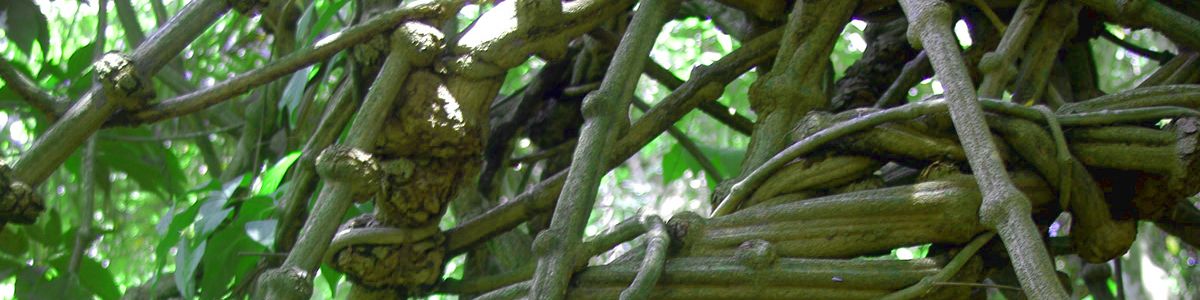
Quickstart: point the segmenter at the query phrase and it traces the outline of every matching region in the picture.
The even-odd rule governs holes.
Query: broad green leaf
[[[0,3],[0,10],[4,11],[6,17],[5,36],[10,40],[22,51],[28,55],[32,55],[32,45],[34,41],[38,41],[44,54],[49,47],[48,39],[47,18],[42,13],[38,5],[31,0],[6,0]]]
[[[230,214],[233,209],[226,207],[235,190],[241,185],[241,178],[225,183],[221,191],[215,191],[211,193],[208,198],[200,208],[199,215],[199,227],[197,233],[196,239],[202,239],[212,233],[221,225]]]
[[[321,11],[320,16],[312,26],[306,39],[307,41],[312,42],[331,25],[328,24],[335,19],[338,12],[350,1],[342,0],[335,0],[323,2],[326,6],[319,9]]]
[[[13,276],[22,269],[24,265],[17,261],[7,258],[3,256],[0,256],[0,282],[5,281],[12,276]]]
[[[320,273],[319,277],[323,278],[331,292],[331,296],[336,297],[337,289],[338,284],[345,275],[323,264],[320,268]]]
[[[270,216],[269,210],[274,206],[270,197],[250,197],[237,207],[236,216],[229,226],[222,227],[210,236],[209,241],[222,247],[209,249],[202,263],[204,277],[200,285],[202,291],[200,299],[223,299],[237,276],[244,274],[257,264],[259,256],[245,255],[245,253],[261,253],[266,252],[268,248],[254,241],[247,233],[246,229],[262,218]],[[266,231],[274,234],[273,226]]]
[[[113,275],[103,266],[98,262],[89,256],[83,256],[80,261],[78,273],[78,283],[92,294],[106,300],[114,300],[120,298],[120,290]],[[70,261],[70,254],[63,255],[51,261],[51,264],[59,271],[60,277],[67,277],[60,274],[66,274]]]
[[[55,250],[61,249],[62,245],[62,221],[61,216],[56,209],[50,209],[45,212],[43,217],[39,218],[39,222],[29,226],[24,227],[31,238],[41,244],[50,249]]]
[[[83,76],[85,71],[91,68],[93,62],[94,50],[94,43],[90,43],[78,48],[73,52],[67,62],[66,77],[71,80],[82,80],[81,76]]]
[[[85,73],[78,77],[77,80],[72,80],[69,85],[67,89],[67,95],[72,99],[80,99],[93,85],[93,81],[89,79],[91,78],[93,73],[91,69],[87,69]]]
[[[178,249],[178,253],[175,260],[176,266],[176,270],[174,274],[177,286],[184,298],[189,299],[193,299],[196,284],[193,279],[196,271],[203,257],[207,247],[207,240],[202,240],[195,248],[191,248],[186,243],[182,241],[177,245]]]
[[[45,278],[48,268],[43,267],[26,268],[17,274],[16,287],[14,295],[18,299],[82,299],[89,298],[89,293],[83,288],[81,284],[71,276],[60,275],[50,279]]]
[[[143,189],[159,194],[163,198],[169,198],[173,195],[183,195],[186,178],[174,153],[160,143],[154,142],[133,142],[105,139],[101,139],[97,144],[97,155],[98,163],[112,169],[126,174]],[[150,131],[144,128],[120,128],[105,131],[108,133],[121,136],[149,138],[153,137]]]
[[[249,239],[241,229],[244,224],[236,224],[232,226],[225,227],[212,235],[210,240],[213,245],[221,245],[217,247],[213,247],[206,252],[202,261],[203,275],[199,286],[201,290],[200,299],[225,299],[237,275],[247,272],[260,257],[251,255],[243,255],[247,253],[264,253],[266,249]],[[244,264],[247,260],[251,264]]]
[[[275,237],[275,233],[277,222],[277,220],[263,220],[259,221],[254,221],[246,223],[245,228],[247,236],[252,240],[265,247],[272,248]]]
[[[305,8],[296,25],[295,35],[297,46],[302,47],[311,43],[311,33],[313,29],[313,25],[316,13],[315,11],[319,3],[313,2]]]
[[[662,156],[662,174],[663,184],[667,185],[681,177],[688,168],[687,164],[685,162],[685,158],[688,154],[677,144],[672,146],[668,152]]]
[[[275,192],[287,171],[300,156],[301,155],[300,151],[295,151],[285,156],[265,171],[261,177],[260,186],[256,195],[268,195]]]
[[[27,251],[29,247],[28,240],[23,232],[18,230],[15,226],[5,226],[1,232],[0,230],[0,241],[0,252],[6,253],[15,257],[19,257]]]
[[[296,110],[299,106],[309,79],[310,72],[313,70],[314,66],[308,66],[293,73],[290,77],[283,91],[279,104],[284,111],[292,112]]]

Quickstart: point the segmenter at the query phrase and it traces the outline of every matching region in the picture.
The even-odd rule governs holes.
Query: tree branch
[[[38,185],[48,177],[88,137],[101,127],[102,123],[116,111],[117,105],[105,97],[100,86],[93,88],[71,107],[59,122],[55,123],[47,132],[35,141],[29,150],[14,165],[14,175],[18,181],[34,186]],[[199,0],[188,3],[181,12],[134,51],[132,57],[137,76],[142,78],[159,70],[165,62],[176,55],[228,9],[226,0]]]
[[[729,108],[713,100],[700,103],[699,107],[701,111],[734,130],[743,134],[749,135],[753,132],[754,122],[739,114],[730,112]],[[679,88],[685,82],[670,71],[651,59],[646,61],[644,73],[652,79],[672,90]],[[588,34],[610,47],[617,45],[618,41],[612,33],[605,30],[593,30]]]
[[[1188,48],[1195,49],[1200,49],[1200,21],[1177,11],[1157,1],[1137,0],[1120,1],[1116,0],[1080,0],[1079,2],[1116,20],[1117,22],[1135,27],[1145,24],[1164,34],[1174,42],[1184,45]]]
[[[578,247],[590,213],[593,207],[600,179],[607,170],[603,165],[621,123],[628,121],[617,118],[627,118],[629,103],[650,51],[659,32],[678,6],[678,0],[650,0],[641,3],[620,43],[600,89],[590,94],[584,100],[582,111],[585,119],[564,188],[549,228],[537,236],[534,247],[538,260],[538,271],[534,277],[531,299],[562,299],[566,294],[568,282],[573,272],[572,266],[574,259],[569,255]]]
[[[1176,56],[1168,51],[1159,52],[1148,49],[1135,44],[1115,36],[1113,33],[1107,30],[1099,30],[1101,37],[1134,54],[1157,61],[1160,64],[1164,64]]]
[[[331,145],[343,131],[355,111],[359,110],[359,102],[353,97],[358,81],[350,76],[335,92],[327,106],[328,107],[317,128],[301,150],[301,155],[296,163],[290,180],[291,184],[281,200],[281,208],[274,246],[276,250],[286,252],[291,250],[300,232],[301,227],[308,214],[308,204],[317,183],[317,175],[314,170],[316,158],[320,151]]]
[[[353,26],[312,46],[301,49],[268,65],[218,83],[208,88],[166,100],[142,110],[116,116],[111,122],[120,125],[131,125],[155,122],[199,111],[244,93],[256,87],[273,81],[283,76],[289,75],[297,70],[321,61],[345,49],[363,42],[405,21],[446,14],[447,1],[436,1],[414,6],[396,8],[380,14],[358,25]]]
[[[6,59],[0,57],[0,79],[3,79],[5,85],[26,101],[30,106],[39,111],[48,118],[52,122],[58,117],[57,112],[67,105],[64,99],[58,98],[43,90],[35,83],[30,78],[26,76]]]
[[[1011,27],[1004,31],[999,46],[993,51],[985,54],[978,67],[980,71],[984,74],[984,78],[979,88],[978,95],[982,97],[993,98],[1000,98],[1009,81],[1017,72],[1015,62],[1019,49],[1023,49],[1033,27],[1037,23],[1038,17],[1046,4],[1046,0],[1023,0],[1013,16]],[[1004,26],[1000,22],[997,27]]]
[[[975,88],[964,65],[957,40],[952,31],[952,11],[949,5],[941,1],[900,0],[901,7],[910,20],[909,39],[916,48],[925,48],[928,52],[931,63],[946,89],[950,107],[950,115],[984,197],[984,201],[979,210],[979,218],[982,224],[999,232],[1010,254],[1022,285],[1032,299],[1065,299],[1067,295],[1059,284],[1052,264],[1030,215],[1031,205],[1028,198],[1016,189],[1004,167],[983,117],[982,110],[977,100]]]

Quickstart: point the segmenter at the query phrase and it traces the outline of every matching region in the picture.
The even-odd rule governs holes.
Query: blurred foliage
[[[218,164],[229,161],[237,145],[236,127],[245,122],[244,102],[256,100],[257,92],[212,108],[193,118],[182,118],[135,128],[109,128],[97,134],[95,211],[83,212],[82,151],[78,151],[38,190],[47,200],[47,212],[30,226],[7,226],[0,233],[0,298],[38,299],[115,298],[137,286],[152,286],[173,280],[185,298],[220,299],[231,296],[263,256],[270,256],[275,231],[274,208],[289,184],[286,174],[298,157],[301,143],[272,141],[255,159],[259,167],[244,173],[215,177],[205,155],[216,157]],[[91,60],[95,51],[131,50],[125,29],[118,21],[113,1],[108,1],[107,44],[95,45],[98,0],[0,0],[0,54],[50,93],[76,99],[91,86]],[[680,211],[708,211],[709,192],[716,183],[672,137],[663,134],[605,177],[587,232],[591,236],[639,212],[659,214],[666,218]],[[269,62],[271,39],[257,19],[230,13],[224,17],[171,62],[192,88],[206,87]],[[1145,294],[1200,298],[1195,250],[1151,227],[1144,227],[1134,250],[1125,257],[1127,284]],[[692,17],[671,21],[656,42],[651,58],[685,80],[693,66],[710,63],[739,47],[741,43],[716,29],[712,22]],[[316,93],[308,107],[322,107],[342,75],[341,69],[321,70],[339,64],[340,56],[287,77],[281,102],[282,118],[267,121],[283,123],[285,134],[302,126],[305,93]],[[749,138],[698,112],[691,112],[675,125],[697,143],[726,178],[736,175]],[[45,117],[24,103],[5,85],[0,88],[0,156],[9,164],[49,127]],[[1101,74],[1100,88],[1108,92],[1129,88],[1158,66],[1155,62],[1129,53],[1105,40],[1092,41]],[[354,0],[317,0],[303,12],[296,41],[308,45],[345,27],[353,17]],[[847,26],[831,58],[837,77],[862,55],[864,22],[856,21]],[[729,85],[718,102],[753,120],[746,94],[758,74],[752,70]],[[542,170],[537,166],[521,165],[504,170],[501,198],[512,198],[534,182]],[[94,233],[75,277],[67,269],[83,213],[95,216]],[[340,274],[323,267],[316,277],[316,298],[345,298],[348,285]],[[1164,38],[1150,31],[1108,27],[1114,35],[1156,50],[1174,50]],[[501,92],[504,96],[519,90],[545,62],[535,58],[509,72]],[[155,0],[133,0],[139,24],[147,33],[166,20],[154,12]],[[653,104],[671,91],[644,77],[635,94]],[[466,28],[491,4],[470,5],[459,13],[459,29]],[[942,92],[935,78],[911,90],[910,100]],[[896,249],[888,257],[911,258],[925,256],[929,246]],[[462,277],[462,257],[450,261],[445,277]],[[161,1],[169,16],[178,11],[186,1]],[[536,152],[527,140],[517,143],[516,155]],[[178,94],[161,83],[155,84],[160,95]],[[625,244],[609,254],[610,258],[633,247]],[[358,206],[350,215],[372,211],[369,206]],[[441,227],[453,227],[456,221],[448,216]]]

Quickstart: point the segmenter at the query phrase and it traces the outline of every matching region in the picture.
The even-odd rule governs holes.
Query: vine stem
[[[651,223],[656,218],[661,224],[661,218],[653,215],[642,217],[629,218],[619,223],[609,230],[601,233],[588,241],[583,242],[579,248],[572,254],[575,260],[575,270],[583,269],[592,257],[599,255],[621,244],[634,239],[641,235],[645,234],[654,227]],[[481,293],[497,289],[521,282],[526,282],[535,275],[536,262],[520,266],[509,272],[463,281],[448,280],[441,283],[438,287],[438,291],[456,294],[464,294]]]
[[[937,287],[939,282],[946,282],[953,278],[964,265],[973,257],[976,252],[990,241],[995,236],[995,232],[987,232],[978,236],[966,245],[937,273],[923,279],[918,283],[888,295],[880,299],[887,300],[914,299],[926,295]]]
[[[335,92],[327,107],[329,107],[312,136],[306,143],[301,152],[302,153],[294,167],[292,179],[293,184],[285,192],[280,204],[281,212],[276,232],[275,247],[276,251],[288,251],[292,249],[308,211],[308,201],[315,189],[318,178],[315,169],[315,161],[319,152],[335,142],[338,136],[342,133],[353,114],[359,108],[359,103],[353,99],[353,92],[356,88],[357,80],[349,77]]]
[[[979,88],[978,95],[982,97],[999,98],[1008,82],[1017,73],[1015,62],[1017,50],[1023,47],[1045,4],[1046,0],[1023,0],[1017,9],[1012,19],[1012,23],[1003,33],[1000,44],[995,50],[986,54],[979,63],[979,70],[984,73],[984,78]],[[997,27],[1006,26],[997,19]]]
[[[713,212],[711,217],[718,217],[734,212],[754,191],[758,187],[778,170],[800,156],[810,153],[824,144],[853,133],[872,128],[877,125],[898,120],[915,118],[921,115],[945,109],[947,103],[943,100],[934,100],[912,103],[898,107],[868,114],[850,121],[838,123],[833,126],[811,135],[789,146],[772,157],[746,175],[743,179],[732,186],[728,195],[724,198]]]
[[[790,162],[817,149],[825,144],[848,135],[869,129],[881,124],[915,118],[919,116],[945,111],[948,101],[940,98],[926,100],[871,113],[839,123],[817,132],[797,142],[780,152],[732,186],[729,193],[712,213],[714,217],[728,214],[732,212],[769,178]],[[1167,106],[1104,110],[1096,112],[1087,112],[1062,114],[1052,117],[1057,125],[1049,123],[1048,116],[1036,109],[1005,101],[980,98],[979,103],[989,111],[1032,121],[1047,123],[1051,126],[1095,126],[1129,122],[1140,122],[1185,116],[1193,116],[1200,117],[1200,112],[1188,108]],[[1124,97],[1120,99],[1133,101],[1139,99],[1135,97]]]
[[[5,86],[9,88],[31,106],[52,121],[57,117],[57,112],[67,104],[66,100],[57,98],[39,87],[30,77],[20,71],[5,58],[0,57],[0,78],[5,82]]]
[[[535,253],[538,257],[537,270],[532,287],[532,299],[562,299],[566,294],[568,282],[572,275],[574,258],[570,254],[579,247],[585,226],[594,203],[601,177],[606,173],[605,162],[622,124],[629,121],[619,118],[626,118],[635,87],[658,33],[679,4],[679,0],[648,0],[641,3],[617,49],[606,76],[598,90],[585,97],[582,110],[585,119],[559,202],[556,206],[550,226],[537,237],[534,244]]]
[[[657,216],[652,215],[646,217],[642,223],[646,230],[646,250],[642,265],[639,271],[629,287],[621,292],[620,297],[621,300],[633,300],[648,299],[651,291],[663,272],[666,260],[668,246],[670,242],[670,238],[663,220]]]
[[[976,90],[969,76],[961,54],[961,49],[951,29],[953,11],[947,3],[935,0],[900,0],[900,4],[910,23],[908,32],[910,44],[928,51],[931,63],[946,89],[951,118],[968,158],[969,163],[984,196],[979,212],[981,224],[998,231],[1008,250],[1022,285],[1031,299],[1066,299],[1067,295],[1058,282],[1053,265],[1030,214],[1032,209],[1029,200],[1014,186],[1005,169],[983,117],[983,112],[976,95]]]
[[[1200,21],[1173,9],[1158,1],[1142,0],[1079,0],[1078,2],[1119,22],[1127,24],[1134,23],[1146,25],[1164,34],[1172,41],[1192,49],[1200,48]]]

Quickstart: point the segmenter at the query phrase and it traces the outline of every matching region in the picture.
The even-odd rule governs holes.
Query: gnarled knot
[[[312,279],[309,273],[302,269],[295,267],[282,267],[274,269],[267,270],[260,276],[258,286],[259,299],[307,299],[311,298],[312,292]]]
[[[385,162],[384,175],[387,190],[384,196],[377,197],[376,202],[380,221],[391,226],[414,227],[436,226],[438,221],[445,212],[449,201],[453,199],[459,183],[473,165],[460,159],[441,159],[403,158]]]
[[[356,148],[343,145],[332,145],[321,152],[316,159],[315,164],[318,174],[327,181],[351,184],[356,201],[364,201],[379,192],[381,188],[381,168],[372,155]]]
[[[390,51],[390,44],[388,35],[379,34],[364,42],[353,47],[351,53],[352,58],[360,65],[365,67],[360,71],[364,74],[374,74],[378,72],[383,63],[384,59]]]
[[[148,100],[156,96],[148,80],[140,77],[131,58],[127,55],[116,52],[108,52],[93,65],[97,79],[102,85],[106,97],[124,109],[129,110],[137,110],[143,108]]]
[[[441,51],[443,46],[443,34],[438,28],[419,22],[407,22],[398,27],[393,33],[391,44],[392,49],[404,49],[412,64],[416,66],[426,66],[430,65]]]
[[[735,254],[735,258],[742,264],[752,269],[758,270],[768,268],[774,265],[778,258],[776,251],[771,243],[765,240],[759,239],[748,240],[740,244]]]
[[[22,182],[15,180],[12,175],[12,169],[5,165],[0,165],[0,221],[11,222],[21,224],[29,224],[34,222],[39,214],[43,211],[45,207],[41,198],[34,192],[33,188]]]
[[[565,241],[563,239],[566,235],[555,229],[547,229],[538,234],[532,245],[532,250],[533,254],[540,257],[549,255],[556,249],[561,247]]]
[[[667,223],[667,230],[672,241],[669,248],[671,252],[686,255],[690,248],[704,239],[705,232],[707,223],[707,219],[693,212],[682,212],[673,216]]]
[[[445,237],[435,225],[419,228],[406,228],[386,227],[371,215],[363,215],[345,223],[332,241],[327,260],[335,269],[344,273],[355,283],[368,288],[400,290],[412,293],[424,292],[441,278],[444,258],[446,254]]]

